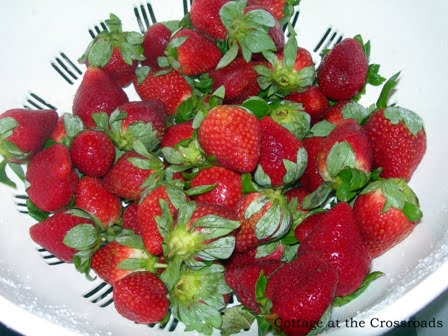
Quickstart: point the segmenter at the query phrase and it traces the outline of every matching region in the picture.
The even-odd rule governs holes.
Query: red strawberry
[[[172,67],[184,75],[191,76],[196,76],[214,69],[216,67],[222,56],[220,49],[215,44],[215,43],[199,33],[191,29],[184,28],[175,33],[175,34],[167,47],[166,53],[168,60]]]
[[[323,180],[319,173],[316,160],[317,154],[321,145],[325,138],[316,136],[303,139],[303,145],[306,150],[308,154],[308,164],[302,176],[299,180],[300,184],[308,190],[313,191],[317,189],[323,182]]]
[[[297,240],[301,243],[311,234],[316,227],[318,227],[321,221],[325,214],[325,212],[320,212],[322,213],[317,213],[309,216],[304,219],[295,229],[294,234]]]
[[[136,32],[122,32],[121,20],[116,16],[110,13],[110,17],[106,22],[108,30],[101,31],[90,44],[85,52],[79,61],[93,67],[101,68],[116,82],[122,87],[128,86],[132,81],[135,75],[135,70],[139,61],[144,60],[142,44],[144,38]]]
[[[332,100],[348,100],[357,95],[366,83],[369,64],[367,56],[360,42],[352,38],[348,38],[337,44],[322,60],[317,72],[317,79],[320,89],[326,97]]]
[[[82,121],[79,117],[74,115],[70,113],[66,113],[59,117],[56,126],[50,137],[50,139],[56,142],[64,144],[69,148],[71,147],[71,144],[74,137],[84,130],[84,125]]]
[[[120,218],[122,208],[120,199],[107,191],[104,188],[101,180],[88,176],[84,176],[79,182],[76,194],[75,207],[82,209],[97,217],[103,226],[106,228],[117,222]]]
[[[231,0],[195,0],[191,7],[190,14],[190,18],[193,25],[197,30],[215,39],[224,40],[227,35],[227,31],[224,25],[222,24],[220,16],[220,10],[222,6]]]
[[[294,200],[295,198],[297,201],[297,206],[295,210],[297,214],[305,215],[309,212],[306,210],[302,209],[302,203],[304,199],[310,192],[301,186],[292,189],[286,192],[285,195],[287,197],[287,201],[290,202]]]
[[[66,213],[62,212],[58,212],[52,216],[32,226],[29,231],[31,237],[35,242],[43,247],[64,262],[71,263],[73,262],[73,255],[78,251],[67,246],[63,242],[64,238],[67,232],[79,224],[92,224],[89,220]]]
[[[234,209],[238,203],[242,196],[242,184],[241,177],[239,174],[225,168],[219,167],[211,167],[200,171],[191,181],[190,185],[192,188],[204,185],[216,185],[213,190],[193,197],[193,199],[197,201],[215,205],[224,206],[228,208]]]
[[[306,254],[296,259],[278,270],[269,278],[266,290],[266,297],[270,299],[272,303],[270,314],[267,318],[272,324],[288,335],[306,335],[318,322],[330,306],[333,301],[338,280],[337,273],[332,266],[327,263],[322,257],[316,254]],[[307,323],[286,323],[286,321],[307,321]]]
[[[39,111],[24,109],[10,109],[0,115],[0,154],[11,162],[22,163],[34,156],[40,150],[55,128],[57,123],[58,117],[57,113],[52,110],[45,110]]]
[[[176,113],[177,109],[183,101],[192,96],[192,89],[188,83],[182,75],[176,71],[171,71],[168,73],[162,74],[158,74],[154,71],[150,71],[146,76],[138,77],[136,81],[134,81],[135,88],[142,101],[159,99],[164,103],[167,114],[172,115]]]
[[[426,149],[426,135],[422,120],[418,115],[411,111],[398,107],[390,107],[375,111],[369,118],[367,122],[364,126],[365,131],[372,144],[373,149],[374,167],[382,167],[382,171],[381,176],[385,178],[402,178],[409,181],[424,156]]]
[[[122,223],[123,229],[132,229],[137,235],[141,235],[140,222],[139,224],[138,215],[138,204],[136,203],[130,203],[126,208],[124,211],[122,218]]]
[[[261,135],[261,147],[260,156],[257,169],[255,173],[255,181],[259,184],[266,187],[278,187],[286,185],[290,185],[297,181],[302,174],[307,164],[307,154],[300,141],[288,130],[277,123],[270,117],[265,117],[259,122]]]
[[[293,93],[285,98],[287,99],[302,104],[305,111],[310,115],[311,119],[311,124],[314,124],[319,121],[322,120],[329,105],[328,99],[325,97],[319,88],[315,86],[311,86],[305,91],[301,93]]]
[[[119,197],[129,200],[139,200],[143,189],[142,185],[150,176],[156,172],[156,170],[141,166],[139,167],[134,163],[130,161],[135,160],[141,160],[146,161],[143,156],[135,152],[125,152],[116,162],[104,178],[104,188],[109,192]],[[163,164],[159,162],[159,168],[163,168]],[[153,165],[157,165],[156,161]]]
[[[224,266],[225,266],[226,270],[237,269],[245,265],[253,263],[257,261],[266,261],[270,260],[277,261],[281,261],[282,257],[283,257],[284,249],[283,245],[279,244],[274,252],[264,257],[256,258],[257,252],[257,248],[254,248],[241,253],[236,253],[238,252],[233,253],[231,257],[223,262]]]
[[[152,68],[159,68],[158,61],[158,57],[164,56],[165,50],[168,44],[172,33],[170,29],[163,23],[156,23],[151,26],[147,30],[144,35],[142,46],[144,50],[144,55],[146,59],[141,63]]]
[[[137,323],[148,324],[158,322],[163,319],[168,312],[170,303],[167,297],[168,292],[162,281],[155,275],[149,272],[134,272],[115,283],[113,294],[115,307],[118,313],[128,319]]]
[[[166,133],[162,139],[161,144],[161,148],[168,147],[174,148],[179,142],[192,138],[194,130],[192,126],[192,122],[184,122],[186,123],[177,124],[173,125],[166,130]]]
[[[76,191],[78,180],[78,176],[74,170],[67,147],[61,144],[56,144],[43,150],[32,158],[27,169],[26,178],[31,185],[27,190],[30,199],[40,210],[48,212],[54,212],[63,208],[69,205]]]
[[[73,163],[80,172],[88,176],[97,177],[102,177],[110,170],[115,158],[115,148],[111,139],[102,131],[90,130],[84,130],[77,135],[73,140],[70,152],[72,161]]]
[[[354,212],[364,241],[372,257],[375,258],[383,254],[404,239],[411,233],[422,216],[416,195],[409,187],[404,180],[398,179],[388,179],[375,182],[367,186],[357,198],[354,204]]]
[[[253,171],[256,166],[260,153],[260,145],[261,137],[258,123],[256,118],[245,109],[237,106],[217,106],[211,109],[199,129],[199,143],[206,154],[210,156],[214,155],[220,165],[226,168],[244,173]]]
[[[105,112],[110,115],[117,107],[129,101],[127,96],[121,87],[117,84],[101,69],[89,67],[85,73],[82,81],[76,92],[73,104],[73,114],[78,115],[82,120],[86,127],[92,128],[96,126],[91,115],[98,112]]]
[[[362,127],[354,119],[347,119],[339,124],[323,141],[316,156],[317,167],[322,178],[326,181],[333,181],[340,171],[346,168],[355,168],[369,174],[372,167],[372,148],[368,138]]]
[[[309,253],[318,253],[331,265],[338,271],[338,283],[336,291],[336,296],[345,296],[350,294],[357,290],[369,272],[371,262],[371,258],[367,249],[362,239],[361,234],[356,222],[352,208],[346,203],[341,202],[337,204],[323,216],[317,226],[300,245],[298,252],[298,256]]]
[[[368,114],[367,110],[361,105],[355,102],[349,101],[341,101],[336,104],[328,109],[325,113],[324,119],[329,122],[335,125],[340,124],[343,120],[348,119],[353,119],[357,121],[357,122],[361,124]]]
[[[248,3],[249,6],[257,6],[266,10],[274,16],[277,20],[281,21],[288,21],[289,16],[293,13],[293,6],[299,1],[289,0],[249,0]]]

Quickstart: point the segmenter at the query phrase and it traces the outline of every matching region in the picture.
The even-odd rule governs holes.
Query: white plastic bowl
[[[312,51],[330,26],[331,30],[325,43],[336,33],[336,38],[361,34],[372,41],[372,61],[382,65],[381,73],[388,77],[398,71],[402,71],[401,81],[393,98],[400,105],[416,111],[424,118],[428,137],[428,149],[424,159],[414,176],[411,185],[419,196],[425,217],[409,238],[386,254],[374,261],[373,269],[385,272],[386,276],[375,282],[363,296],[345,307],[335,310],[333,318],[343,321],[349,317],[367,322],[364,328],[341,328],[326,331],[330,335],[370,335],[382,333],[388,329],[371,326],[372,318],[387,321],[406,320],[448,287],[448,236],[446,228],[448,217],[448,180],[445,172],[448,114],[445,110],[445,77],[447,73],[448,40],[444,35],[448,27],[448,1],[438,0],[429,2],[397,0],[339,0],[302,0],[297,28],[300,45]],[[91,39],[88,29],[94,30],[112,12],[119,16],[127,30],[139,30],[136,12],[144,20],[142,9],[147,13],[147,3],[130,1],[64,1],[35,0],[7,2],[0,12],[0,24],[2,51],[0,57],[1,89],[0,110],[34,104],[45,107],[36,96],[57,107],[60,113],[70,111],[73,97],[81,76],[64,59],[61,52],[75,62]],[[135,324],[119,316],[112,305],[102,308],[82,296],[101,282],[89,282],[76,272],[71,265],[48,266],[29,237],[27,231],[33,220],[17,211],[14,195],[23,194],[23,188],[17,192],[0,185],[0,202],[2,209],[0,223],[0,318],[2,322],[27,335],[114,335],[133,334],[144,335],[170,333],[168,331]],[[183,15],[183,0],[152,0],[152,6],[157,20],[178,19]],[[370,87],[362,103],[369,104],[375,102],[380,89]],[[74,85],[68,84],[55,69],[56,65]],[[183,327],[179,324],[173,333],[183,334]],[[130,99],[137,99],[135,93],[128,89]],[[77,79],[64,70],[64,65]],[[109,295],[100,302],[108,301]]]

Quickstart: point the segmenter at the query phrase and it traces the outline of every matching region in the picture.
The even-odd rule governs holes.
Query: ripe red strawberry
[[[311,86],[305,91],[301,93],[293,93],[285,98],[287,99],[302,104],[305,111],[310,115],[311,119],[311,124],[314,124],[319,121],[322,120],[329,105],[328,99],[324,95],[319,88],[315,86]]]
[[[122,223],[123,229],[132,229],[136,235],[141,235],[140,222],[139,224],[138,215],[138,203],[130,203],[125,209],[122,218]]]
[[[260,153],[260,145],[261,139],[259,127],[257,119],[245,109],[237,106],[217,106],[211,109],[199,129],[199,143],[206,154],[210,156],[214,155],[220,165],[226,168],[244,173],[253,171],[256,166]]]
[[[256,283],[261,273],[263,272],[264,276],[268,277],[286,263],[278,260],[261,260],[239,266],[240,267],[226,268],[225,275],[225,282],[231,287],[241,304],[245,306],[255,313],[261,313],[260,309],[256,300]]]
[[[39,111],[24,109],[10,109],[0,115],[0,155],[12,162],[23,163],[32,157],[40,150],[55,128],[57,123],[58,117],[57,113],[52,110],[45,110]]]
[[[73,140],[70,151],[72,161],[76,168],[82,173],[88,176],[95,177],[102,177],[110,170],[115,158],[115,148],[111,139],[102,131],[90,130],[84,130],[77,135]]]
[[[403,179],[387,179],[372,183],[365,188],[357,198],[354,204],[354,212],[364,241],[372,257],[375,258],[383,254],[407,237],[411,233],[422,216],[416,195],[406,183]]]
[[[365,131],[372,144],[373,149],[374,167],[382,167],[382,171],[381,176],[385,178],[402,178],[409,181],[424,156],[426,149],[426,135],[422,120],[418,115],[409,110],[397,107],[389,107],[385,109],[380,109],[371,114],[367,122],[364,126]]]
[[[319,173],[317,166],[316,158],[321,144],[325,138],[316,136],[303,139],[303,145],[306,150],[308,154],[308,164],[302,176],[299,180],[299,183],[308,190],[312,192],[318,188],[323,182],[323,180]]]
[[[102,181],[96,178],[85,176],[80,179],[76,192],[75,207],[82,209],[97,217],[103,226],[106,228],[117,222],[120,218],[122,209],[121,200],[104,189]]]
[[[309,216],[304,219],[296,228],[294,232],[294,234],[297,240],[301,243],[312,233],[314,229],[318,227],[321,221],[325,214],[325,212],[321,212]]]
[[[196,31],[186,28],[184,28],[175,33],[167,47],[166,53],[168,62],[174,69],[187,76],[196,76],[214,69],[218,64],[222,56],[221,52],[215,43],[210,40]]]
[[[241,176],[237,173],[222,167],[211,167],[200,171],[191,181],[190,185],[192,188],[204,185],[216,185],[213,190],[193,197],[195,201],[216,205],[223,206],[234,210],[242,196],[242,185]]]
[[[73,255],[78,251],[67,246],[63,242],[64,238],[67,232],[79,224],[92,224],[89,220],[66,213],[62,212],[58,212],[52,216],[32,226],[29,231],[31,237],[35,242],[43,247],[64,262],[71,263],[73,262]]]
[[[162,74],[158,74],[154,71],[150,71],[145,77],[144,74],[140,77],[138,76],[134,83],[135,88],[142,101],[159,99],[164,103],[167,114],[172,115],[176,113],[177,109],[183,101],[192,96],[192,89],[188,83],[182,75],[176,71],[171,71],[168,73]]]
[[[116,16],[110,13],[110,17],[106,22],[108,29],[100,32],[90,44],[85,52],[78,62],[85,63],[89,66],[100,68],[104,70],[110,78],[116,82],[122,87],[128,86],[132,81],[135,75],[135,70],[139,61],[144,60],[142,44],[143,38],[139,33],[133,32],[122,32],[121,20]]]
[[[324,119],[329,122],[335,125],[340,124],[343,120],[348,119],[355,119],[358,123],[362,124],[363,120],[367,117],[368,111],[361,105],[355,102],[349,101],[341,101],[327,109]]]
[[[227,35],[227,31],[224,25],[222,24],[219,13],[222,6],[231,0],[195,0],[191,7],[190,14],[190,18],[193,25],[197,30],[215,39],[225,40]]]
[[[101,69],[89,67],[84,74],[82,81],[76,92],[73,104],[73,114],[78,115],[82,120],[86,127],[92,128],[96,126],[91,115],[98,112],[104,112],[110,115],[117,107],[129,101],[127,96],[121,87],[117,84]]]
[[[66,146],[60,144],[56,144],[41,151],[32,158],[27,168],[26,178],[30,185],[27,191],[30,199],[40,210],[48,212],[55,212],[69,205],[76,191],[78,180],[78,176],[73,168],[69,152]]]
[[[332,100],[348,100],[357,95],[366,83],[369,65],[368,58],[360,42],[352,38],[347,38],[336,45],[322,60],[317,72],[317,79],[320,89],[326,97]]]
[[[273,274],[269,278],[266,290],[266,297],[270,299],[272,303],[270,314],[267,319],[272,325],[277,326],[280,330],[288,335],[306,335],[318,322],[330,306],[333,301],[338,280],[337,273],[332,266],[327,263],[322,257],[317,254],[310,253],[302,256],[282,267]],[[307,323],[286,323],[286,321],[307,321]]]
[[[302,241],[298,251],[298,255],[310,253],[318,253],[331,265],[335,268],[338,273],[338,283],[336,291],[336,296],[345,296],[350,294],[357,290],[369,272],[371,263],[371,258],[367,249],[364,243],[352,209],[347,203],[340,202],[331,209],[321,218],[320,222],[314,230],[310,233],[306,239]]]
[[[269,261],[267,260],[281,261],[282,257],[283,257],[284,249],[283,245],[279,244],[275,251],[268,255],[256,259],[257,253],[257,248],[254,248],[241,253],[236,252],[232,254],[230,258],[222,262],[224,266],[225,266],[226,270],[237,269],[245,265],[253,263],[257,261]]]
[[[118,313],[128,319],[137,323],[148,324],[158,322],[163,319],[168,312],[170,303],[167,297],[168,292],[162,281],[155,275],[149,272],[134,272],[115,283],[113,294],[115,307]]]
[[[290,185],[297,181],[302,174],[307,164],[307,154],[300,141],[288,130],[276,122],[270,117],[265,117],[259,121],[261,136],[261,145],[260,156],[257,169],[255,173],[255,181],[260,185],[267,187],[280,187],[286,185]]]
[[[74,137],[84,130],[84,125],[82,121],[79,117],[74,115],[70,113],[66,113],[59,117],[55,128],[50,137],[50,139],[56,142],[64,144],[69,148],[71,147],[71,144]]]
[[[343,168],[355,168],[364,172],[367,174],[371,172],[373,159],[372,152],[372,147],[368,138],[362,127],[354,119],[347,119],[342,122],[323,140],[316,157],[317,167],[322,178],[326,181],[332,181]]]
[[[158,57],[163,56],[166,48],[168,44],[172,33],[170,29],[163,23],[156,23],[151,26],[147,30],[144,35],[142,46],[144,50],[144,55],[146,59],[142,63],[142,64],[156,69],[159,68],[158,61]]]
[[[143,189],[142,185],[146,180],[150,176],[155,173],[155,170],[143,166],[139,167],[130,161],[135,160],[145,160],[145,157],[135,152],[131,151],[124,154],[118,159],[104,178],[104,188],[109,192],[117,196],[127,200],[139,200]],[[163,165],[160,161],[160,169]]]
[[[161,148],[168,147],[174,148],[179,142],[192,138],[194,130],[192,126],[192,122],[184,122],[186,123],[177,124],[173,125],[167,129],[165,134],[161,142]]]

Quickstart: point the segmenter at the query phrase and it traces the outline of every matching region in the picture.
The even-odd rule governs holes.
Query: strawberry
[[[323,119],[324,116],[329,105],[328,99],[326,98],[318,87],[314,86],[310,86],[307,90],[301,93],[293,93],[285,98],[292,101],[297,103],[301,103],[305,112],[309,114],[311,118],[311,124],[314,124]]]
[[[248,6],[257,6],[266,10],[273,15],[274,18],[283,23],[287,23],[294,10],[293,6],[297,5],[299,1],[293,0],[248,0]]]
[[[176,32],[169,43],[165,52],[166,56],[166,62],[183,75],[190,76],[196,76],[214,69],[216,67],[222,56],[220,49],[210,40],[196,31],[187,28],[183,28]]]
[[[26,178],[30,185],[27,190],[30,200],[41,210],[47,212],[55,212],[69,205],[76,191],[78,180],[78,176],[73,168],[69,152],[66,146],[60,144],[56,144],[41,151],[32,158],[28,166],[26,174]]]
[[[311,329],[316,328],[316,325],[323,315],[330,307],[333,301],[338,280],[337,273],[332,266],[327,263],[325,259],[317,254],[310,253],[299,257],[293,261],[278,269],[275,273],[271,275],[268,281],[265,296],[272,301],[272,307],[270,310],[270,315],[265,316],[266,320],[283,332],[288,335],[306,335]],[[286,321],[298,321],[307,323],[286,323]]]
[[[167,129],[165,134],[161,141],[161,148],[168,147],[173,148],[183,140],[191,139],[193,135],[194,130],[192,126],[192,122],[184,122],[186,123],[176,124],[171,126]]]
[[[126,318],[137,323],[146,324],[160,322],[167,314],[170,303],[167,297],[168,291],[162,281],[152,273],[143,271],[141,272],[135,272],[128,275],[122,279],[116,282],[113,291],[114,302],[117,312]]]
[[[127,96],[123,89],[110,78],[105,71],[98,68],[89,67],[84,74],[82,81],[75,94],[73,105],[73,114],[79,116],[82,120],[85,126],[91,128],[95,127],[95,124],[91,114],[99,112],[104,112],[110,115],[117,107],[129,101]]]
[[[372,257],[375,258],[383,254],[407,237],[411,233],[422,216],[419,206],[418,200],[415,194],[403,179],[386,179],[378,181],[372,183],[365,188],[357,198],[354,204],[354,212],[364,241]]]
[[[294,234],[299,243],[302,243],[313,231],[316,227],[318,227],[321,221],[325,214],[325,212],[320,212],[306,217],[295,229]]]
[[[261,137],[258,123],[256,118],[245,109],[237,106],[217,106],[211,109],[200,126],[198,135],[199,143],[207,155],[214,155],[220,165],[226,168],[240,172],[249,172],[253,171],[259,158]]]
[[[76,192],[75,207],[86,211],[97,218],[105,228],[117,223],[121,216],[121,212],[122,208],[120,199],[104,189],[102,181],[93,177],[85,176],[80,179]]]
[[[172,115],[176,113],[177,109],[183,101],[192,96],[192,88],[181,74],[176,71],[171,71],[167,73],[158,73],[154,71],[150,71],[146,66],[139,69],[139,72],[134,83],[135,88],[139,96],[143,101],[159,99],[164,103],[167,114]]]
[[[299,212],[305,215],[309,212],[306,210],[302,209],[301,205],[305,197],[310,193],[308,190],[301,186],[288,190],[285,194],[286,197],[288,202],[290,202],[296,199],[297,201],[297,206],[295,210],[297,212]]]
[[[221,20],[220,15],[220,11],[222,7],[225,3],[229,2],[231,0],[195,0],[191,7],[190,14],[190,18],[193,25],[197,30],[215,39],[225,40],[227,35],[227,31]]]
[[[166,48],[170,40],[172,32],[164,23],[155,23],[147,29],[144,35],[142,46],[144,51],[144,55],[146,59],[142,63],[143,65],[148,66],[155,69],[159,68],[158,62],[158,58],[163,56]]]
[[[343,120],[348,119],[352,119],[356,120],[360,124],[362,124],[368,115],[368,111],[363,106],[356,102],[350,101],[341,101],[326,110],[324,120],[336,125],[340,124]]]
[[[288,100],[280,100],[270,103],[270,109],[269,116],[273,119],[279,124],[289,130],[294,136],[300,140],[303,140],[310,130],[310,115],[304,111],[302,105]]]
[[[339,43],[323,58],[317,71],[317,79],[320,89],[325,96],[332,100],[340,101],[350,99],[359,93],[366,83],[367,79],[369,64],[368,58],[362,44],[357,39],[351,38],[347,38]]]
[[[149,177],[162,169],[164,165],[156,158],[146,158],[142,155],[134,151],[124,153],[119,159],[118,159],[104,178],[104,188],[109,192],[119,197],[129,200],[138,201],[144,189],[143,184]]]
[[[314,136],[314,137],[305,138],[303,141],[303,145],[308,154],[308,164],[301,178],[299,179],[299,183],[309,191],[313,191],[317,189],[323,182],[323,180],[319,173],[317,166],[316,157],[320,147],[325,138],[323,137]]]
[[[298,180],[307,165],[307,154],[300,141],[288,130],[277,123],[270,117],[265,117],[260,120],[261,144],[260,156],[255,176],[255,181],[260,185],[266,187],[279,187],[292,184]]]
[[[192,188],[206,185],[216,185],[211,191],[192,197],[195,201],[216,205],[223,206],[231,209],[235,208],[242,196],[242,185],[241,176],[237,173],[222,167],[211,167],[202,170],[192,179],[190,185]]]
[[[52,216],[32,226],[29,231],[30,235],[34,242],[45,248],[48,251],[61,260],[68,263],[72,263],[74,254],[78,251],[65,245],[63,241],[66,233],[79,224],[92,224],[89,220],[64,212],[58,212]]]
[[[346,296],[358,289],[369,272],[371,262],[371,258],[367,249],[364,243],[352,209],[347,203],[340,202],[331,209],[321,218],[320,222],[314,230],[302,241],[298,251],[298,256],[309,253],[318,253],[331,265],[335,268],[338,273],[338,283],[336,291],[336,296]]]
[[[108,29],[99,33],[89,45],[85,52],[79,60],[80,63],[85,63],[89,66],[103,69],[110,77],[122,87],[126,87],[132,82],[138,62],[144,60],[143,49],[142,45],[143,38],[138,32],[122,32],[121,20],[113,14],[110,14],[110,18],[104,22],[106,22]]]
[[[123,229],[130,229],[134,231],[136,235],[141,235],[140,222],[139,224],[138,217],[138,203],[133,202],[128,205],[125,209],[122,218],[122,223]]]
[[[111,139],[102,131],[90,130],[83,130],[73,140],[70,151],[71,158],[73,163],[78,170],[85,175],[98,178],[104,176],[109,170],[114,162],[115,156],[115,148]]]
[[[65,113],[59,117],[55,128],[50,137],[54,142],[65,144],[69,149],[74,137],[84,130],[84,126],[82,121],[79,117],[69,113]]]
[[[58,116],[56,112],[52,110],[45,110],[39,111],[24,109],[10,109],[0,115],[0,154],[10,162],[23,163],[35,155],[43,146],[45,142],[50,136],[57,124]]]
[[[224,266],[225,266],[226,270],[232,271],[239,268],[245,266],[243,265],[251,264],[258,261],[267,261],[271,260],[276,261],[281,261],[283,254],[284,250],[282,245],[278,245],[278,247],[269,255],[257,258],[257,248],[254,248],[241,253],[236,252],[232,254],[230,258],[222,262]]]

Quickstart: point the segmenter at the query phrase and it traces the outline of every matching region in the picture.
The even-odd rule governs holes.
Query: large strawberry
[[[277,123],[270,117],[266,117],[259,121],[261,134],[261,146],[260,157],[255,175],[255,181],[260,185],[267,187],[280,187],[286,185],[290,185],[296,182],[304,172],[308,159],[306,151],[300,141],[287,129]]]
[[[85,63],[89,66],[101,68],[115,81],[122,87],[128,86],[132,81],[135,75],[135,70],[139,61],[143,61],[145,59],[142,46],[143,38],[138,32],[123,32],[121,21],[116,15],[110,13],[110,17],[106,22],[108,29],[99,33],[89,45],[87,49],[78,62]]]
[[[144,51],[143,52],[146,59],[141,63],[152,68],[159,68],[158,62],[158,58],[163,56],[166,48],[170,40],[172,32],[165,23],[160,22],[154,24],[148,28],[144,35],[142,46]]]
[[[84,74],[82,81],[76,92],[73,103],[73,114],[78,115],[87,127],[93,128],[95,125],[92,114],[99,112],[104,112],[110,114],[119,106],[129,101],[127,95],[119,85],[110,78],[104,70],[97,68],[89,67]]]
[[[383,254],[404,239],[411,233],[422,216],[417,197],[410,187],[401,179],[387,179],[378,181],[372,183],[365,188],[357,198],[354,204],[354,212],[364,241],[372,257],[375,258]]]
[[[132,321],[145,324],[155,323],[160,321],[167,315],[170,303],[167,297],[168,292],[166,287],[163,283],[157,276],[149,272],[143,271],[141,272],[135,272],[128,275],[115,283],[113,293],[115,308],[119,314]]]
[[[78,176],[73,167],[67,147],[61,144],[56,144],[43,150],[33,157],[29,164],[26,174],[26,178],[30,185],[27,190],[30,199],[41,211],[52,212],[57,211],[67,206],[71,203],[72,199],[75,194],[78,182]]]
[[[199,128],[199,143],[207,155],[214,155],[221,166],[233,170],[241,172],[250,172],[254,170],[258,161],[260,153],[260,145],[261,137],[258,123],[255,117],[242,107],[234,106],[226,106],[222,105],[211,109]]]
[[[41,149],[45,142],[51,135],[57,124],[58,116],[56,112],[52,110],[46,110],[10,109],[0,115],[0,155],[12,162],[22,163],[29,159],[33,156]]]
[[[225,27],[221,21],[220,14],[221,7],[231,0],[195,0],[191,6],[190,17],[192,23],[195,28],[199,31],[215,39],[225,40],[227,35],[227,31]]]

